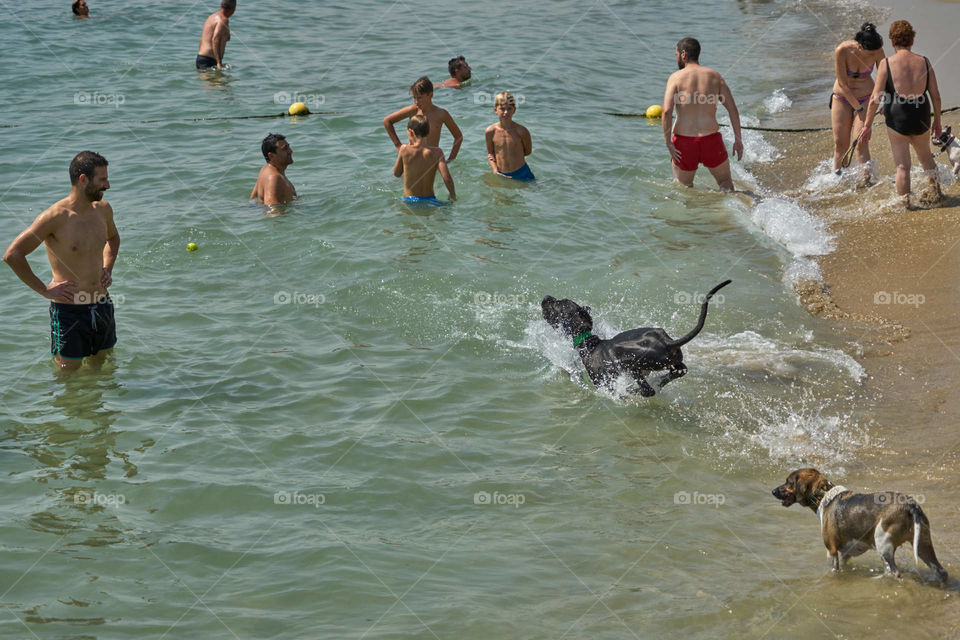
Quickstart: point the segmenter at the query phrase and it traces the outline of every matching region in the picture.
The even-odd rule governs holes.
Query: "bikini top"
[[[846,74],[853,78],[864,78],[869,77],[872,73],[874,69],[874,65],[871,65],[867,70],[858,72],[846,69]]]

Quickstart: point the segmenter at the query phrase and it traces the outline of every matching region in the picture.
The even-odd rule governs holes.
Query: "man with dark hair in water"
[[[205,70],[213,68],[222,69],[226,43],[230,40],[229,19],[235,12],[236,6],[236,0],[221,0],[219,11],[209,16],[203,26],[196,63],[197,70]]]
[[[101,198],[109,186],[106,159],[98,154],[86,150],[75,157],[69,167],[71,193],[41,213],[25,231],[18,235],[5,252],[4,260],[25,284],[50,301],[51,335],[51,352],[62,371],[71,371],[80,367],[85,357],[93,356],[99,363],[116,342],[113,304],[108,295],[108,288],[112,283],[112,270],[118,254],[120,239],[114,223],[112,207]],[[32,271],[26,257],[41,244],[45,244],[52,271],[52,281],[46,285]]]
[[[75,0],[72,4],[72,11],[75,16],[79,18],[89,18],[89,8],[84,0]]]
[[[471,78],[471,68],[463,56],[458,56],[448,61],[448,70],[451,77],[436,86],[445,87],[460,88],[462,84]]]
[[[728,157],[716,118],[717,105],[721,104],[728,110],[735,140],[732,149],[738,159],[742,159],[743,149],[739,116],[733,97],[722,76],[714,70],[699,64],[700,44],[696,39],[687,37],[679,41],[675,52],[679,71],[674,72],[668,80],[664,99],[662,121],[665,143],[671,156],[675,180],[691,187],[699,164],[706,166],[723,190],[734,190]],[[677,119],[673,124],[673,110],[676,105]]]
[[[261,146],[261,150],[266,162],[260,171],[250,198],[254,198],[268,206],[291,202],[296,196],[296,190],[285,174],[286,167],[293,163],[292,150],[284,135],[270,133],[263,139]]]

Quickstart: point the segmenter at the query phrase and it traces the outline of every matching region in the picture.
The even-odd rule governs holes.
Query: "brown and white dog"
[[[868,494],[855,493],[842,486],[835,485],[816,469],[807,468],[794,471],[788,476],[786,482],[771,492],[787,508],[795,503],[811,508],[819,516],[823,541],[827,549],[833,571],[839,571],[844,560],[859,555],[871,548],[877,549],[883,560],[886,572],[899,578],[900,574],[894,561],[895,551],[902,544],[912,540],[915,560],[919,557],[934,571],[941,582],[947,582],[947,571],[938,563],[931,539],[929,521],[914,499],[906,495],[890,491]]]

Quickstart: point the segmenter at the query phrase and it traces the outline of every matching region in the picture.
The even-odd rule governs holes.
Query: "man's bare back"
[[[728,112],[734,133],[733,153],[741,160],[743,152],[739,114],[731,92],[720,74],[714,70],[699,64],[700,45],[694,38],[685,38],[677,44],[676,56],[679,69],[669,77],[665,91],[662,120],[665,143],[671,156],[675,180],[691,187],[699,164],[706,166],[723,190],[734,190],[729,162],[716,117],[717,104],[722,104]],[[678,120],[673,120],[674,109]]]
[[[729,92],[720,74],[714,70],[700,65],[688,65],[683,69],[673,73],[668,82],[668,89],[672,83],[675,90],[674,97],[677,118],[673,128],[673,134],[689,136],[705,136],[720,130],[716,118],[717,105],[723,101],[723,91]]]
[[[202,30],[199,46],[198,56],[212,60],[217,68],[222,68],[226,44],[230,39],[229,18],[235,10],[222,8],[217,12],[210,15],[205,21]],[[198,58],[198,67],[201,67],[200,61]]]

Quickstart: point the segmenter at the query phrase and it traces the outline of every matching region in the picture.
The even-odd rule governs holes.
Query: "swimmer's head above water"
[[[75,0],[72,4],[72,11],[74,15],[81,18],[85,18],[89,17],[89,8],[85,0]]]
[[[422,109],[423,106],[432,104],[432,97],[434,92],[434,88],[432,83],[426,75],[418,79],[411,85],[410,90],[417,107]]]
[[[408,130],[416,139],[421,140],[429,135],[430,125],[428,120],[425,116],[419,115],[414,115],[409,119],[407,127]]]
[[[683,69],[688,62],[698,63],[701,49],[699,41],[691,37],[682,38],[677,44],[676,53],[677,64],[679,69]]]
[[[423,76],[419,78],[411,85],[410,90],[414,98],[426,96],[431,96],[434,92],[433,84],[427,76]]]
[[[462,55],[457,57],[450,59],[448,63],[448,70],[451,77],[456,79],[459,82],[463,82],[471,78],[471,67]]]
[[[284,135],[271,133],[263,139],[261,146],[261,150],[264,157],[267,162],[281,165],[284,168],[293,163],[292,150]]]
[[[221,0],[220,7],[224,14],[228,17],[232,16],[236,9],[237,4],[236,0]]]
[[[495,96],[494,101],[494,113],[500,118],[506,120],[510,120],[516,111],[516,106],[517,102],[515,96],[508,91],[502,91]]]

